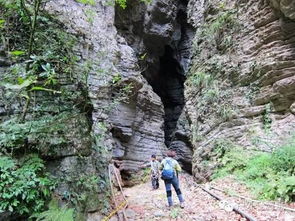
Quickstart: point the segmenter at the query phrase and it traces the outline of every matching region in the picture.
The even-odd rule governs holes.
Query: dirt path
[[[170,220],[185,221],[241,221],[246,219],[232,211],[226,211],[226,209],[221,202],[217,201],[200,189],[192,185],[193,181],[191,176],[185,174],[180,177],[181,189],[185,198],[185,208],[181,209],[174,190],[173,191],[173,195],[174,207],[168,210],[165,190],[163,180],[160,181],[160,189],[156,190],[152,190],[150,183],[141,184],[124,190],[128,200],[129,206],[126,212],[130,221],[153,221],[157,220],[166,221]],[[285,211],[260,204],[253,204],[236,198],[228,197],[216,190],[215,193],[226,198],[229,202],[234,203],[256,217],[257,221],[263,220],[276,221],[295,221],[295,213]],[[237,192],[241,189],[244,194],[248,194],[244,187],[232,180],[227,179],[226,182],[221,180],[213,183],[216,187],[223,189],[232,185],[233,190]]]
[[[156,190],[152,190],[150,183],[146,183],[125,189],[125,193],[128,199],[130,207],[126,210],[130,220],[147,221],[161,220],[166,221],[170,220],[187,221],[193,220],[202,221],[225,220],[229,221],[238,220],[244,220],[238,215],[234,211],[228,212],[220,208],[219,203],[203,191],[190,185],[193,179],[188,175],[182,175],[180,178],[181,189],[185,198],[185,208],[181,209],[174,190],[173,195],[174,206],[168,211],[167,205],[166,194],[163,180],[160,181],[160,189]]]

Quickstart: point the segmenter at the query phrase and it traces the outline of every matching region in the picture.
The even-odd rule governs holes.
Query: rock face
[[[77,115],[72,115],[66,110],[49,110],[43,112],[72,116],[64,127],[66,132],[54,131],[55,140],[65,139],[67,142],[60,145],[50,141],[41,144],[33,139],[28,139],[29,144],[42,147],[41,155],[46,161],[48,170],[57,177],[63,178],[56,189],[56,194],[67,199],[80,189],[72,185],[78,180],[86,180],[94,176],[99,178],[101,184],[106,191],[94,189],[84,191],[86,197],[81,210],[90,213],[89,220],[101,217],[100,213],[102,201],[107,194],[107,167],[113,157],[125,179],[129,179],[152,154],[162,156],[167,147],[178,152],[178,159],[187,171],[192,171],[197,181],[201,182],[209,179],[217,165],[218,154],[215,149],[234,144],[249,148],[255,146],[264,151],[270,151],[292,134],[295,128],[295,65],[294,60],[295,46],[295,12],[294,1],[282,0],[230,0],[225,2],[220,0],[153,0],[151,4],[146,5],[138,0],[130,0],[126,9],[110,6],[107,0],[98,1],[93,5],[67,0],[51,0],[46,3],[45,10],[59,21],[64,24],[65,30],[79,38],[73,50],[80,63],[87,63],[90,67],[87,72],[86,99],[91,105],[90,112]],[[1,47],[0,52],[0,74],[4,73],[11,63]],[[7,115],[5,102],[0,102],[0,116],[5,120]],[[64,81],[64,87],[73,93],[80,88]],[[23,105],[14,104],[12,110],[12,114],[19,114]],[[75,108],[76,104],[70,104],[67,109]],[[51,103],[55,101],[54,97],[49,99]],[[39,97],[44,100],[44,94]]]
[[[123,37],[118,34],[114,25],[115,12],[114,8],[110,6],[106,6],[104,1],[98,3],[94,6],[65,1],[52,1],[47,4],[47,10],[54,14],[59,14],[58,19],[65,23],[70,32],[84,36],[80,40],[80,45],[76,48],[81,55],[82,59],[91,61],[94,65],[94,67],[89,74],[88,81],[88,91],[93,107],[92,118],[93,124],[92,129],[93,133],[99,135],[105,130],[104,141],[112,155],[119,163],[120,169],[125,176],[137,170],[145,162],[149,160],[151,154],[162,155],[165,149],[164,143],[163,118],[164,112],[162,103],[159,97],[148,84],[138,69],[138,60],[134,51],[127,43]],[[90,23],[87,13],[90,10],[94,12]],[[114,82],[117,77],[119,82]],[[142,3],[140,7],[145,7]]]
[[[47,96],[42,93],[37,93],[41,108],[45,108],[44,115],[50,117],[61,114],[66,116],[67,120],[62,129],[56,129],[46,142],[40,142],[30,137],[26,145],[40,148],[40,156],[46,159],[46,165],[49,172],[60,180],[54,192],[64,201],[74,198],[75,193],[80,192],[86,198],[76,206],[83,214],[91,213],[100,216],[97,212],[105,202],[101,201],[108,195],[108,188],[107,167],[113,157],[115,160],[124,178],[127,179],[139,169],[141,165],[149,160],[151,153],[162,157],[168,146],[178,152],[183,164],[190,170],[192,152],[187,128],[179,121],[184,104],[184,82],[190,59],[190,45],[193,34],[193,29],[187,22],[186,7],[187,1],[172,1],[156,0],[147,5],[137,0],[130,1],[126,10],[111,6],[104,0],[90,4],[67,0],[50,0],[44,5],[44,10],[62,24],[65,32],[77,37],[77,41],[74,46],[74,53],[79,64],[83,64],[88,67],[86,88],[82,91],[79,85],[67,80],[69,76],[60,77],[65,91],[73,94],[80,90],[85,96],[78,98],[88,105],[86,114],[77,108],[76,102],[67,104],[64,110],[59,105],[66,105],[61,102],[57,105],[54,96]],[[0,56],[1,76],[12,63],[1,48]],[[98,181],[91,190],[82,190],[76,184],[81,181],[90,182],[93,177],[98,177]],[[24,103],[12,105],[11,114],[21,114]],[[0,102],[0,116],[5,116],[2,120],[6,120],[8,116],[5,103]],[[77,79],[85,71],[77,68]],[[45,101],[52,106],[48,110]],[[78,116],[70,111],[78,111]],[[28,118],[32,112],[29,109]],[[183,116],[183,122],[188,120]]]
[[[248,148],[258,147],[261,151],[269,151],[285,141],[295,130],[295,117],[292,111],[295,97],[294,76],[294,34],[295,24],[292,20],[294,15],[294,1],[273,1],[269,2],[261,0],[257,1],[229,1],[222,3],[216,0],[208,1],[196,1],[190,0],[189,7],[191,21],[198,29],[194,40],[196,47],[191,69],[192,74],[187,81],[185,90],[186,108],[192,131],[192,140],[194,144],[193,173],[199,182],[209,179],[214,169],[217,165],[215,149],[223,145],[227,146],[231,143]],[[204,6],[200,8],[190,8],[199,2]],[[279,8],[284,15],[278,13],[274,8]],[[200,14],[204,16],[196,16]]]
[[[101,212],[108,199],[109,191],[107,172],[107,167],[113,156],[119,163],[121,172],[127,176],[139,169],[141,165],[149,160],[151,154],[162,156],[166,148],[164,142],[164,107],[160,98],[142,75],[138,65],[139,61],[134,48],[130,47],[127,42],[117,31],[115,25],[115,8],[104,1],[95,2],[95,5],[84,4],[68,0],[51,0],[46,3],[45,8],[46,12],[53,16],[64,25],[65,31],[77,36],[78,40],[74,48],[76,56],[80,63],[85,63],[90,65],[87,75],[87,97],[91,104],[91,113],[78,115],[68,113],[69,120],[65,126],[65,134],[59,131],[53,133],[57,135],[45,143],[39,143],[34,140],[29,140],[29,145],[34,145],[41,148],[40,155],[45,158],[48,171],[60,180],[55,190],[55,194],[66,201],[75,197],[74,193],[83,194],[84,201],[74,206],[85,214],[90,213]],[[10,62],[1,51],[0,57],[1,67],[1,77]],[[83,190],[76,183],[89,183],[93,177],[98,179],[93,188]],[[69,92],[79,91],[78,87],[65,82],[65,87]],[[5,109],[5,103],[0,102],[0,116],[7,116]],[[53,140],[61,138],[68,140],[61,145],[56,145]],[[13,106],[13,114],[21,113],[21,106]],[[148,24],[153,26],[148,29],[149,35],[153,34],[149,31],[155,28],[153,24]],[[54,97],[49,97],[49,102],[54,102]],[[147,8],[142,2],[139,7]],[[74,109],[75,103],[67,108]],[[63,112],[57,107],[57,113]],[[45,99],[40,92],[40,99]],[[43,113],[51,113],[51,109]],[[82,216],[80,220],[85,220]]]
[[[183,93],[185,76],[187,72],[190,58],[191,39],[193,36],[193,29],[187,22],[186,7],[187,1],[169,1],[157,0],[146,6],[134,0],[130,2],[129,7],[125,10],[117,9],[115,23],[120,34],[125,38],[127,42],[134,50],[139,60],[140,67],[143,75],[156,93],[160,97],[164,107],[164,123],[162,127],[165,134],[165,144],[170,148],[171,141],[175,141],[172,148],[189,149],[182,141],[177,142],[178,140],[174,133],[176,129],[178,120],[184,105],[184,95]],[[137,152],[138,147],[136,147],[133,152]],[[190,151],[184,151],[190,156]],[[148,153],[152,150],[156,153],[153,149],[149,148]],[[152,119],[155,123],[159,120]],[[155,142],[149,142],[154,146]],[[159,133],[155,133],[157,138]],[[126,146],[125,143],[120,146]]]
[[[291,0],[270,0],[270,1],[276,9],[278,9],[288,18],[295,20],[295,2]]]

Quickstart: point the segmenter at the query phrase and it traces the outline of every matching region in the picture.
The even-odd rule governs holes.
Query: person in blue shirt
[[[162,177],[164,181],[165,185],[168,203],[169,208],[170,207],[173,206],[172,193],[171,186],[173,186],[180,202],[180,207],[183,208],[184,208],[184,201],[182,193],[179,186],[179,182],[178,175],[181,171],[182,170],[178,162],[174,159],[173,159],[176,155],[175,151],[168,151],[166,155],[168,155],[162,161],[159,168],[162,172]],[[163,170],[165,170],[165,168],[169,168],[170,167],[173,172],[172,178],[166,179],[168,178],[163,177]]]

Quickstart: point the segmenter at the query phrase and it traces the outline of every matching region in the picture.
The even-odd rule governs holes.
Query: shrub
[[[58,205],[58,201],[53,199],[49,204],[49,209],[41,213],[31,216],[30,218],[36,218],[36,221],[74,221],[74,209],[69,209],[66,207],[65,206],[61,208]]]
[[[292,142],[289,143],[284,146],[284,147],[277,150],[273,153],[273,157],[272,157],[274,162],[273,165],[275,170],[278,171],[284,171],[294,175],[295,173],[295,166],[294,162],[295,156],[295,139],[293,139]]]
[[[219,106],[217,111],[219,116],[224,120],[226,121],[231,119],[234,116],[235,112],[233,109],[233,107],[229,104],[224,103]]]
[[[197,71],[190,76],[188,80],[189,84],[198,88],[198,89],[203,88],[205,88],[209,86],[213,81],[213,77],[208,74],[202,71]]]
[[[206,22],[204,26],[202,27],[200,37],[209,45],[214,46],[219,50],[223,52],[228,48],[232,46],[233,40],[231,36],[231,35],[238,27],[238,22],[236,16],[235,17],[236,13],[234,10],[227,10],[229,11],[224,11],[220,12],[216,18],[214,20]]]
[[[67,130],[67,124],[73,116],[78,117],[79,114],[75,115],[70,112],[66,112],[53,116],[49,115],[30,120],[31,121],[19,122],[16,118],[12,118],[0,124],[0,153],[14,153],[19,150],[23,149],[29,145],[31,149],[35,149],[40,148],[47,145],[54,144],[54,146],[63,145],[69,141],[67,139],[65,135],[68,131]],[[56,138],[53,141],[52,137]],[[41,144],[47,144],[45,145],[40,145]],[[37,144],[39,145],[33,146]]]
[[[45,204],[51,195],[51,191],[54,186],[54,182],[48,178],[48,174],[45,173],[45,169],[44,162],[38,156],[34,155],[29,155],[24,158],[18,161],[15,160],[10,157],[4,156],[0,157],[0,176],[1,180],[0,185],[0,213],[4,211],[9,211],[14,213],[23,215],[30,214],[34,212],[38,212],[44,209]]]
[[[290,201],[295,201],[295,179],[294,168],[295,150],[294,146],[295,142],[295,136],[287,144],[278,148],[272,153],[261,153],[250,156],[247,151],[241,149],[232,149],[225,153],[221,160],[221,166],[214,175],[213,178],[224,176],[228,174],[233,174],[251,188],[257,197],[263,199],[276,199],[278,198],[287,202]]]
[[[244,170],[250,157],[250,152],[243,151],[242,148],[234,147],[230,150],[228,149],[230,148],[225,149],[226,152],[220,160],[220,167],[215,173],[213,176],[213,178],[223,177],[234,172],[238,173],[239,172]]]

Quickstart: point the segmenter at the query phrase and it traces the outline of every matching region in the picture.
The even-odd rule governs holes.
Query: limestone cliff
[[[198,29],[194,42],[194,58],[191,68],[191,75],[187,81],[185,91],[186,103],[185,107],[191,123],[192,139],[194,145],[193,172],[198,181],[204,181],[209,178],[217,164],[218,154],[214,150],[221,146],[240,145],[246,148],[257,148],[264,151],[270,151],[294,133],[295,122],[294,109],[295,90],[294,77],[294,35],[295,23],[291,20],[294,12],[293,1],[213,1],[190,1],[189,7],[192,22]],[[198,7],[190,7],[190,6],[198,5]]]
[[[48,14],[68,34],[76,39],[73,48],[73,73],[67,75],[63,73],[57,77],[61,86],[51,95],[42,91],[36,91],[32,97],[34,105],[27,108],[24,99],[11,97],[1,83],[0,104],[1,129],[16,116],[20,117],[25,109],[26,115],[25,119],[29,122],[37,118],[44,118],[45,126],[62,121],[62,125],[46,132],[42,132],[43,140],[38,140],[29,127],[23,128],[28,131],[25,139],[16,140],[21,150],[15,154],[16,158],[30,152],[38,153],[45,161],[47,170],[59,181],[53,193],[64,203],[70,202],[80,190],[83,194],[82,204],[75,205],[82,214],[80,220],[85,220],[89,214],[95,219],[99,219],[109,199],[109,183],[107,171],[108,165],[114,159],[125,181],[130,179],[149,158],[152,153],[162,157],[167,148],[177,150],[179,160],[187,171],[192,172],[198,182],[209,180],[223,151],[218,151],[233,145],[237,145],[250,149],[257,148],[263,151],[271,151],[294,133],[295,125],[295,11],[294,0],[153,0],[149,5],[137,0],[128,1],[126,10],[107,0],[94,1],[94,5],[72,0],[48,0],[42,9],[44,14]],[[25,63],[20,59],[19,63],[6,51],[9,46],[4,42],[0,44],[0,77],[5,78],[9,68],[21,65],[25,68]],[[86,183],[90,177],[98,177],[98,181],[90,188],[83,190],[75,183]],[[0,150],[0,156],[9,154]],[[66,92],[67,96],[60,95]]]

